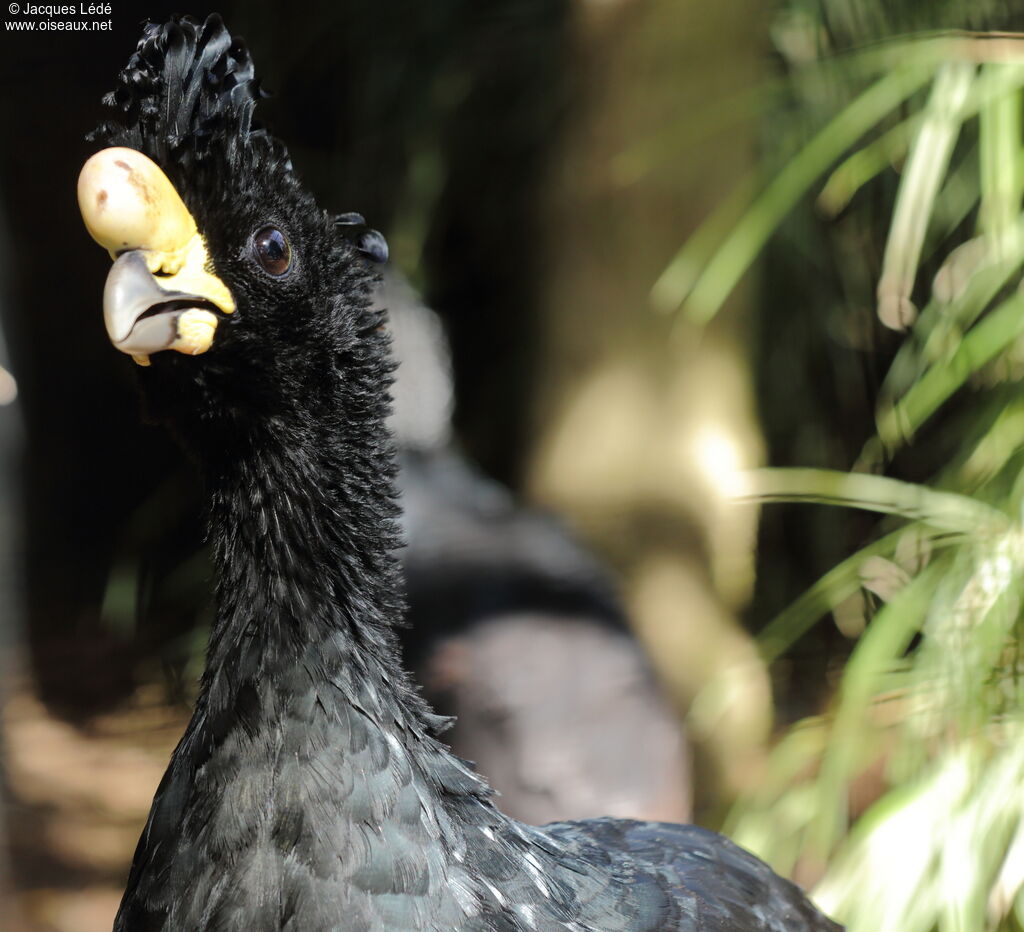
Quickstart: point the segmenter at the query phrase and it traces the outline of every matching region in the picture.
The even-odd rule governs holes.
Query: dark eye
[[[264,270],[269,274],[276,277],[283,276],[289,269],[291,261],[291,256],[289,244],[283,233],[275,227],[269,226],[258,231],[253,237],[253,246],[256,256]]]

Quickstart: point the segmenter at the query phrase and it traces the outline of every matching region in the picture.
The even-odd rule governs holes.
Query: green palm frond
[[[861,509],[881,514],[875,538],[842,561],[762,629],[758,641],[768,661],[777,659],[820,619],[856,604],[862,623],[843,630],[856,639],[824,714],[800,722],[779,739],[759,785],[736,805],[725,828],[779,869],[821,876],[817,897],[855,932],[982,932],[1024,929],[1024,666],[1020,653],[1024,593],[1024,125],[1024,40],[1008,35],[928,34],[830,56],[811,6],[792,0],[774,39],[793,67],[793,95],[817,115],[816,127],[764,184],[753,177],[683,246],[651,291],[655,306],[701,324],[711,319],[795,206],[811,199],[827,219],[861,210],[867,189],[898,180],[873,293],[855,298],[901,339],[878,391],[874,430],[850,472],[810,469],[762,470],[748,477],[743,497],[758,502],[803,502]],[[931,437],[954,424],[957,438],[924,481],[906,482],[884,475],[902,457],[913,462],[923,436]],[[826,3],[831,34],[884,29],[885,14],[875,25],[843,19],[841,3]],[[862,281],[864,265],[851,255],[849,282]],[[953,16],[954,6],[935,6],[936,21]],[[808,79],[819,66],[820,85]]]

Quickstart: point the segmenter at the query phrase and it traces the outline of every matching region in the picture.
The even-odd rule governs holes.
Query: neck
[[[401,601],[394,557],[392,458],[383,420],[386,413],[384,375],[372,391],[355,388],[306,417],[283,419],[211,444],[203,463],[211,493],[211,526],[217,573],[217,613],[202,690],[193,718],[158,792],[134,862],[117,929],[123,932],[161,915],[159,930],[207,927],[211,908],[284,920],[311,888],[324,892],[307,903],[336,918],[308,917],[295,928],[333,928],[338,914],[352,918],[352,928],[457,928],[474,911],[499,910],[498,895],[475,873],[500,853],[511,865],[533,848],[533,833],[508,821],[490,803],[488,786],[433,737],[440,720],[430,714],[401,668],[392,626],[400,617]],[[197,896],[176,900],[163,881],[185,870]],[[425,922],[388,918],[397,903],[435,918]]]
[[[227,662],[245,638],[257,642],[261,651],[278,655],[282,661],[295,660],[309,644],[329,636],[389,666],[399,663],[392,630],[402,613],[401,586],[392,552],[398,543],[394,524],[390,456],[383,450],[360,461],[348,456],[342,444],[273,428],[250,437],[249,446],[233,463],[221,463],[207,480],[211,490],[210,527],[216,574],[216,618],[207,665],[213,670]]]
[[[216,572],[216,618],[211,637],[203,694],[208,702],[231,704],[247,671],[264,691],[294,688],[288,671],[300,667],[330,680],[344,677],[355,692],[388,683],[391,712],[409,726],[433,721],[403,672],[394,630],[404,611],[401,583],[394,552],[399,543],[395,520],[394,457],[385,426],[387,365],[380,362],[383,338],[374,334],[372,352],[342,360],[344,371],[334,371],[334,391],[306,396],[313,408],[285,410],[234,432],[229,441],[218,435],[201,460],[210,494],[210,529]],[[340,702],[359,699],[334,688],[331,695]]]

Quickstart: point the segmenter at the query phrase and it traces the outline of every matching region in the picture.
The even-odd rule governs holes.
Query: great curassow
[[[697,827],[604,819],[531,828],[498,812],[485,781],[436,737],[443,723],[424,705],[401,666],[393,627],[402,617],[401,583],[397,572],[393,450],[385,425],[391,367],[382,316],[369,305],[373,259],[384,254],[380,235],[322,212],[300,184],[283,146],[252,122],[258,90],[247,51],[215,17],[149,26],[108,100],[115,112],[93,137],[106,147],[86,163],[79,181],[79,202],[87,228],[114,260],[103,295],[104,322],[114,346],[135,359],[147,415],[168,425],[199,466],[207,492],[215,574],[215,617],[199,699],[159,788],[134,858],[116,930],[348,931],[651,930],[835,930],[796,887],[726,839]]]
[[[408,624],[400,631],[404,656],[432,706],[455,721],[444,738],[454,752],[475,762],[499,796],[503,812],[530,823],[613,815],[662,821],[686,821],[690,815],[690,768],[683,728],[661,690],[640,644],[632,634],[609,572],[553,515],[521,505],[507,488],[483,474],[461,453],[451,425],[454,389],[448,343],[440,319],[395,271],[387,270],[374,300],[387,314],[392,351],[397,363],[389,423],[400,454],[398,484],[404,547],[399,551],[406,588]]]

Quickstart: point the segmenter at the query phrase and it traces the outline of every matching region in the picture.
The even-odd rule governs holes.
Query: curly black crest
[[[212,14],[202,23],[189,16],[178,16],[163,24],[147,23],[136,49],[118,76],[116,88],[104,97],[103,103],[117,112],[116,118],[103,121],[89,136],[90,141],[133,148],[143,152],[172,174],[206,172],[214,179],[235,173],[247,173],[261,168],[291,176],[294,169],[286,146],[253,119],[257,102],[268,95],[261,87],[243,38],[231,35],[218,14]],[[382,263],[388,260],[388,248],[382,234],[368,227],[358,213],[340,214],[336,221],[342,232],[367,259]]]
[[[203,24],[189,17],[176,17],[164,24],[148,23],[133,55],[118,77],[116,89],[104,98],[104,103],[118,112],[116,119],[103,122],[90,138],[112,145],[124,145],[141,150],[160,164],[177,164],[186,169],[205,161],[217,161],[221,170],[242,172],[260,160],[290,172],[291,164],[286,147],[253,120],[256,103],[263,96],[244,40],[231,35],[218,15],[212,14]]]

